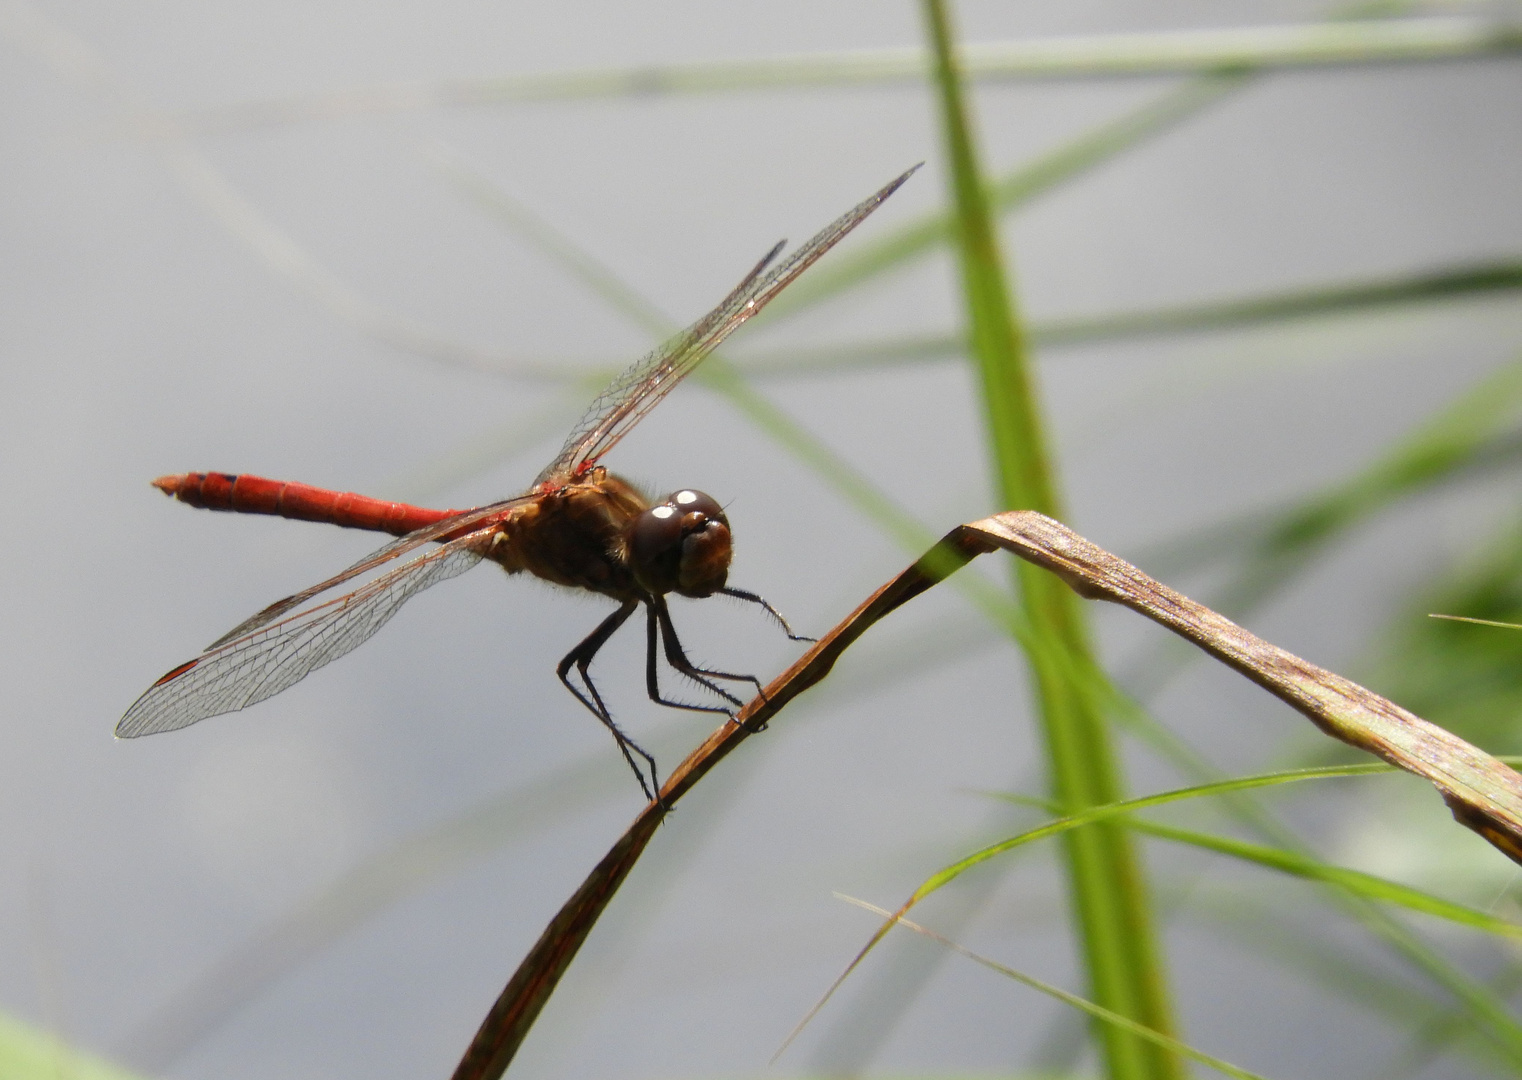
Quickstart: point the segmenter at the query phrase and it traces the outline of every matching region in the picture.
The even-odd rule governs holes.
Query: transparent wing
[[[532,500],[532,496],[524,495],[463,512],[407,534],[386,544],[333,577],[274,603],[242,622],[207,647],[209,652],[272,622],[315,597],[407,553],[424,544],[474,530],[487,520],[499,520],[509,514],[514,508]]]
[[[133,737],[178,729],[212,716],[237,711],[281,692],[313,671],[348,653],[375,634],[408,599],[430,586],[458,575],[478,563],[496,531],[493,525],[454,539],[377,577],[349,593],[301,611],[249,633],[213,646],[199,657],[167,673],[135,701],[116,727],[117,737]]]
[[[866,218],[919,168],[918,164],[833,222],[769,272],[763,272],[784,246],[779,243],[711,313],[631,366],[597,397],[570,435],[556,459],[536,478],[535,485],[568,481],[596,462],[680,381],[734,331]]]

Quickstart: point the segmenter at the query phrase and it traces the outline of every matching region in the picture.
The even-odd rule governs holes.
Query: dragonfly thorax
[[[525,505],[501,522],[496,541],[487,554],[511,573],[526,571],[555,584],[590,590],[621,600],[639,596],[641,589],[629,561],[627,535],[632,524],[650,506],[648,498],[629,482],[596,467],[584,479],[569,482]]]
[[[643,600],[673,592],[693,598],[707,597],[725,587],[731,556],[731,534],[722,507],[710,496],[688,489],[677,491],[656,504],[627,481],[598,467],[525,505],[503,520],[487,556],[512,573],[524,570],[554,583],[595,591],[619,600]]]

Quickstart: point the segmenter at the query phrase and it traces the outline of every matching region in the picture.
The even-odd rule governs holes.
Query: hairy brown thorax
[[[485,554],[511,573],[526,571],[557,584],[591,590],[622,601],[641,600],[671,592],[700,599],[724,588],[733,551],[728,522],[718,504],[702,493],[683,489],[656,503],[627,481],[599,467],[588,471],[585,477],[544,493],[503,519]]]
[[[486,555],[512,573],[525,571],[557,584],[588,589],[621,600],[640,592],[628,558],[628,526],[651,506],[647,497],[630,483],[598,467],[581,479],[522,507],[500,524],[498,534]]]

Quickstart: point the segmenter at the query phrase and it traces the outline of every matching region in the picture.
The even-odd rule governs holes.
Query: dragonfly
[[[159,477],[153,485],[188,505],[214,510],[273,515],[393,534],[397,538],[329,579],[271,604],[153,683],[127,710],[114,731],[122,739],[169,731],[264,701],[369,640],[412,596],[488,560],[512,574],[527,572],[558,585],[588,590],[616,601],[619,606],[557,664],[560,681],[609,730],[648,800],[660,791],[655,759],[619,728],[589,673],[597,652],[642,605],[647,613],[646,683],[649,698],[664,706],[733,715],[742,702],[719,682],[761,685],[756,677],[698,667],[686,657],[665,598],[672,593],[692,599],[723,595],[759,605],[794,640],[804,640],[762,596],[727,585],[732,549],[730,526],[721,504],[704,493],[685,488],[656,501],[600,464],[603,457],[716,347],[868,217],[920,167],[916,165],[841,216],[778,264],[786,242],[779,242],[711,312],[625,370],[593,401],[556,456],[524,494],[467,510],[436,510],[244,474],[197,472]],[[660,689],[658,654],[676,671],[716,694],[722,705],[694,704],[668,698]]]

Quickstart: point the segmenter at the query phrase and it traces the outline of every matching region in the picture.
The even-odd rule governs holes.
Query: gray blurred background
[[[543,925],[639,807],[638,791],[605,733],[556,682],[553,664],[602,617],[605,604],[481,568],[418,599],[369,645],[274,700],[170,736],[117,744],[111,726],[147,683],[268,602],[338,571],[376,541],[318,525],[190,511],[147,487],[161,473],[220,468],[453,507],[515,494],[553,454],[589,390],[553,377],[632,360],[652,339],[479,201],[485,187],[531,211],[682,323],[703,314],[779,236],[798,241],[917,160],[929,165],[839,249],[842,255],[942,204],[945,180],[931,99],[914,83],[368,111],[198,131],[216,107],[391,84],[918,45],[915,4],[127,3],[39,0],[0,7],[0,598],[0,729],[0,1010],[153,1075],[226,1079],[443,1077]],[[682,804],[586,947],[514,1066],[522,1077],[759,1075],[784,1036],[866,939],[876,921],[831,892],[894,906],[943,863],[1031,819],[982,792],[1043,790],[1019,656],[951,588],[904,609]],[[1004,219],[1021,308],[1038,322],[1513,257],[1522,247],[1522,67],[1505,58],[1276,72]],[[1522,312],[1505,297],[1238,331],[1041,351],[1039,372],[1073,527],[1142,566],[1171,539],[1339,478],[1516,352]],[[910,556],[714,393],[686,386],[618,447],[609,464],[655,491],[693,485],[725,501],[738,539],[733,583],[765,594],[803,630],[822,633]],[[1313,894],[1161,846],[1151,851],[1185,1035],[1210,1052],[1281,1078],[1362,1074],[1401,1052],[1403,1033],[1248,944],[1251,934],[1173,909],[1216,886],[1311,906]],[[1073,1025],[1059,1005],[908,936],[888,943],[769,1074],[997,1074],[1063,1058]],[[755,385],[937,533],[992,511],[975,387],[962,361],[760,378]],[[1263,637],[1332,668],[1354,664],[1412,584],[1516,510],[1514,481],[1502,475],[1387,514],[1250,623]],[[1050,849],[988,872],[927,906],[922,918],[1001,961],[1080,990]],[[740,331],[731,358],[956,330],[955,268],[941,251],[797,319]],[[978,120],[987,168],[998,175],[1158,96],[1178,77],[979,83]],[[978,3],[957,8],[965,41],[1315,21],[1331,9],[1317,3]],[[1198,665],[1154,702],[1160,716],[1223,769],[1250,772],[1315,742],[1302,719],[1229,673]],[[714,726],[644,700],[641,632],[625,632],[595,669],[615,712],[669,769]],[[709,602],[676,610],[694,659],[771,676],[799,651],[745,607]],[[1300,800],[1291,812],[1336,855],[1373,822],[1352,787]],[[1133,615],[1094,612],[1105,655],[1123,670],[1162,639]],[[1129,770],[1138,791],[1176,785],[1178,774],[1138,749]],[[1495,943],[1438,932],[1446,948],[1483,972]],[[1515,8],[1444,5],[1415,12],[1505,19]],[[1385,963],[1353,929],[1330,927],[1348,946]],[[1420,828],[1443,828],[1444,808],[1429,797]],[[1511,871],[1481,850],[1500,889]],[[1418,1074],[1462,1075],[1452,1059]]]

